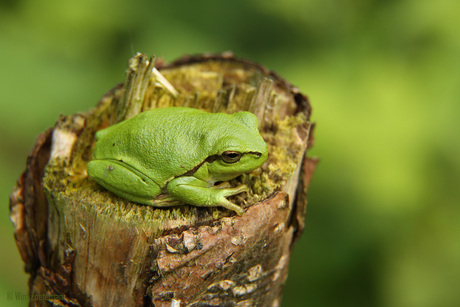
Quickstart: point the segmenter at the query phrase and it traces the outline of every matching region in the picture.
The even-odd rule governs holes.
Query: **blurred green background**
[[[0,268],[0,306],[27,306],[27,301],[8,300],[7,293],[27,293],[27,278],[13,238],[13,228],[8,217],[8,197],[16,180],[24,168],[26,157],[37,135],[52,125],[61,113],[68,114],[87,110],[95,105],[103,94],[123,79],[127,61],[137,51],[162,56],[169,62],[185,54],[232,50],[236,55],[258,62],[279,73],[310,97],[313,107],[313,120],[317,122],[316,143],[311,153],[322,158],[310,188],[306,231],[295,247],[282,306],[457,306],[460,301],[460,191],[459,187],[460,163],[459,118],[460,112],[460,2],[452,0],[364,0],[144,1],[100,0],[60,1],[0,0],[0,191],[4,209],[0,211],[1,255]]]

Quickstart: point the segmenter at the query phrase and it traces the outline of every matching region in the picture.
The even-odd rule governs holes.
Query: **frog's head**
[[[223,128],[215,139],[213,151],[214,154],[208,158],[208,171],[216,181],[223,181],[232,179],[243,173],[246,173],[258,168],[266,161],[268,156],[266,144],[258,130],[258,124],[256,116],[249,112],[239,112],[231,115],[231,129],[227,129]]]

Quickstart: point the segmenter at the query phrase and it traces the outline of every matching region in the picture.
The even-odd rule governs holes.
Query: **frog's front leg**
[[[239,215],[243,215],[244,210],[240,207],[227,200],[226,197],[238,194],[249,190],[244,184],[235,188],[225,188],[221,189],[217,188],[208,188],[208,182],[192,177],[185,176],[174,179],[168,183],[167,188],[170,195],[179,200],[191,205],[208,207],[219,206],[235,211]]]
[[[160,187],[148,177],[126,164],[116,160],[91,160],[87,166],[87,171],[90,177],[99,184],[108,190],[125,199],[138,203],[148,205],[152,205],[153,203],[152,199],[156,196],[161,193]]]

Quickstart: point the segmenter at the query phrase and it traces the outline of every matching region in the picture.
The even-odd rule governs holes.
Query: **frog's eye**
[[[240,152],[232,151],[225,151],[227,152],[223,152],[222,156],[221,156],[223,161],[227,163],[234,163],[239,161],[242,155]]]

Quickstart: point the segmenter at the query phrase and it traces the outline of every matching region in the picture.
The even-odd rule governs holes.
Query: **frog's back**
[[[209,134],[209,131],[215,128],[214,125],[218,123],[216,116],[217,115],[196,109],[183,107],[171,107],[167,108],[161,108],[141,113],[130,121],[125,130],[129,130],[132,137],[136,137],[135,134],[139,133],[139,138],[148,139],[153,138],[162,144],[173,143],[178,143],[178,148],[191,146],[187,140],[195,143],[198,138],[202,138],[204,134]],[[187,139],[173,139],[176,138],[187,137]],[[226,113],[220,115],[228,116]]]

